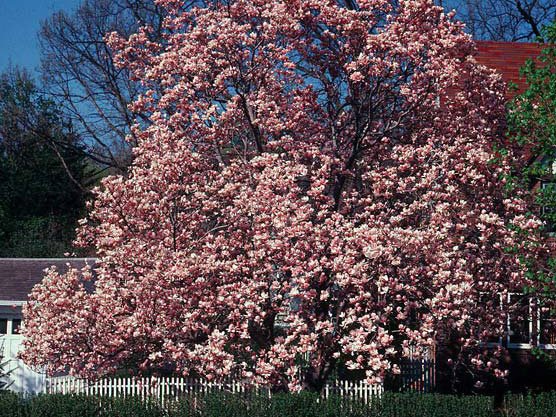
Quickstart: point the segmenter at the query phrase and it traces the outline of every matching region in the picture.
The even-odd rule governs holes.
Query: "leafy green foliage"
[[[26,413],[27,408],[22,397],[16,393],[4,391],[0,391],[0,415],[3,417],[24,417],[28,415],[27,411]]]
[[[157,402],[151,401],[144,401],[139,398],[135,398],[114,398],[107,402],[100,415],[102,417],[164,417],[168,415]]]
[[[25,414],[34,417],[78,417],[99,416],[101,408],[98,399],[92,397],[55,394],[57,395],[40,395],[32,398],[28,401],[24,402],[23,406]]]
[[[515,96],[508,106],[508,133],[509,145],[516,148],[522,153],[522,165],[516,167],[515,173],[508,183],[517,186],[513,188],[534,189],[533,197],[537,210],[537,214],[544,222],[544,232],[556,236],[556,43],[556,22],[543,30],[541,41],[546,45],[538,57],[528,60],[521,70],[521,76],[527,80],[527,90]],[[547,301],[556,299],[556,295],[553,290],[556,279],[556,259],[549,255],[546,259],[540,260],[533,257],[524,257],[521,262],[527,267],[527,277],[537,283],[536,289],[541,296],[540,298]],[[552,306],[547,314],[554,316],[556,312]],[[524,287],[524,294],[533,293],[532,289]],[[510,196],[515,190],[509,190]]]
[[[556,21],[550,26],[544,29],[543,35],[546,46],[538,57],[534,59],[529,59],[521,70],[521,75],[526,79],[528,87],[526,91],[518,95],[509,103],[508,114],[508,136],[511,142],[525,149],[526,153],[525,164],[517,173],[515,181],[521,181],[524,185],[533,186],[543,181],[547,186],[538,188],[536,195],[537,205],[541,207],[540,214],[545,221],[549,232],[553,232],[556,224],[556,184],[555,179],[556,159],[556,45]]]
[[[5,417],[501,417],[505,416],[522,417],[556,417],[556,392],[533,395],[512,395],[507,398],[501,410],[493,410],[493,398],[484,396],[461,396],[430,394],[405,394],[387,393],[379,398],[375,398],[367,405],[353,399],[333,397],[323,401],[317,394],[304,392],[296,394],[276,394],[269,398],[263,395],[255,395],[249,396],[223,393],[183,398],[176,402],[170,402],[168,407],[163,407],[158,403],[134,397],[121,398],[91,397],[80,395],[42,395],[31,397],[24,397],[13,393],[5,392],[0,394],[0,416]]]
[[[84,207],[87,166],[86,158],[75,150],[76,137],[71,127],[60,118],[53,103],[39,94],[34,83],[26,72],[16,69],[11,69],[0,75],[0,257],[49,257],[60,256],[69,249],[73,237],[77,219],[81,217]]]
[[[79,395],[64,395],[60,394],[26,397],[10,392],[0,393],[0,416],[5,417],[164,417],[168,415],[159,404],[151,401],[144,401],[139,398],[102,398]]]
[[[504,415],[522,417],[537,417],[541,416],[546,417],[552,417],[556,416],[556,395],[552,392],[547,393],[541,393],[534,395],[528,395],[524,396],[518,395],[507,397],[503,416]]]

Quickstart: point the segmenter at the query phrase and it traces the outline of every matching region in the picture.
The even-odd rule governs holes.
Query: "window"
[[[21,334],[22,323],[22,319],[16,318],[11,319],[9,318],[0,318],[0,335],[17,335]]]
[[[546,348],[556,348],[556,312],[545,307],[541,304],[539,307],[539,336],[538,334],[539,341],[539,345]]]
[[[12,322],[12,334],[16,335],[20,334],[22,321],[21,319],[13,319]]]
[[[521,294],[510,294],[508,297],[508,303],[510,310],[508,317],[508,347],[528,347],[531,342],[532,329],[531,310],[531,299],[528,297]]]
[[[496,304],[500,305],[504,298],[506,307],[509,311],[506,321],[506,336],[505,341],[508,348],[528,349],[535,345],[544,349],[556,349],[556,308],[549,309],[546,302],[543,306],[543,301],[537,298],[514,293],[504,297],[500,296],[499,302],[493,297],[481,293],[479,302],[490,310]],[[487,336],[485,342],[487,346],[502,344],[502,337],[498,338],[494,334],[491,336]],[[487,317],[495,312],[492,309]],[[494,326],[495,320],[490,323]],[[496,333],[493,327],[493,333]]]

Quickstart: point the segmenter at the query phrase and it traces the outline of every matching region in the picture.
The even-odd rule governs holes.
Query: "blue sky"
[[[37,32],[40,26],[40,22],[59,10],[72,11],[80,4],[81,0],[0,0],[0,71],[4,70],[9,63],[33,70],[39,66],[39,55],[37,37]]]
[[[39,55],[37,37],[37,32],[40,26],[40,22],[59,10],[73,11],[79,4],[81,0],[0,0],[0,71],[4,70],[10,62],[14,65],[18,65],[33,70],[39,65]]]

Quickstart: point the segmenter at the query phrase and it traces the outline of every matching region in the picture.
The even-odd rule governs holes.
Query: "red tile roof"
[[[527,59],[537,57],[545,45],[537,43],[522,43],[510,42],[488,41],[477,41],[478,52],[477,61],[486,66],[494,69],[501,73],[502,77],[505,82],[512,82],[518,85],[519,92],[523,92],[527,86],[524,78],[520,76],[520,69],[525,63]],[[516,92],[508,92],[508,97],[511,98]]]
[[[10,258],[0,258],[0,301],[27,301],[28,295],[31,291],[34,285],[40,282],[43,278],[45,269],[52,266],[56,266],[58,270],[63,272],[68,269],[67,264],[71,264],[73,267],[80,268],[86,265],[92,265],[96,262],[94,258],[77,258],[37,259]]]

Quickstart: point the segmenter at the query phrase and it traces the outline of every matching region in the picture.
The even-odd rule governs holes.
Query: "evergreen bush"
[[[176,401],[170,401],[164,408],[156,401],[130,397],[124,398],[110,398],[68,394],[39,395],[27,397],[8,392],[0,392],[0,416],[5,417],[507,417],[556,417],[556,392],[542,393],[534,395],[509,395],[502,410],[493,410],[493,398],[484,396],[459,396],[432,394],[403,394],[387,393],[367,404],[347,398],[335,397],[323,400],[313,393],[286,394],[275,394],[272,398],[262,395],[244,396],[224,393],[182,398]]]

